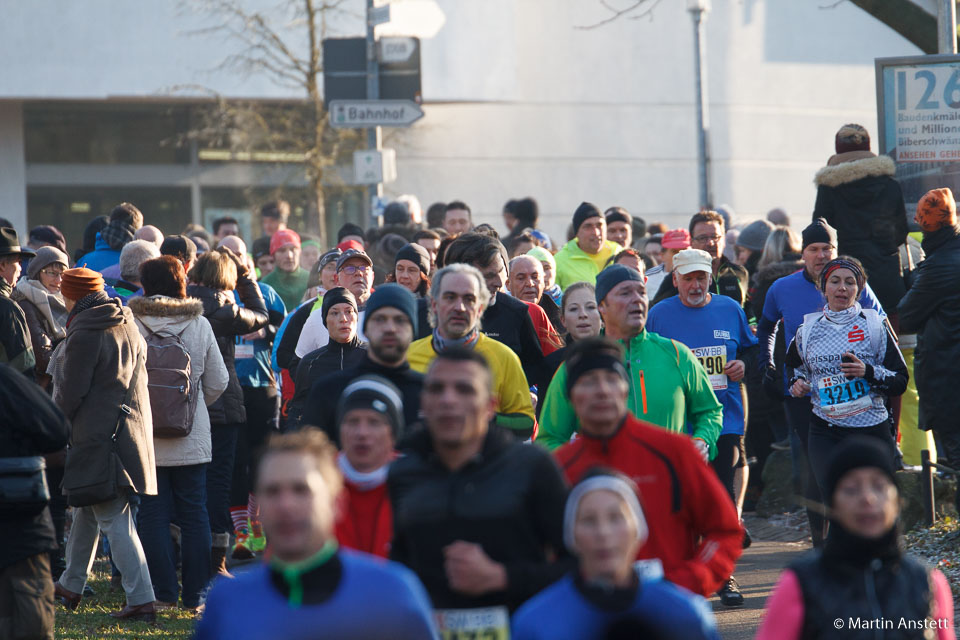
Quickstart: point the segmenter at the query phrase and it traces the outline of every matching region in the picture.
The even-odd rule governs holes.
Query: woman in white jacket
[[[158,422],[166,412],[155,404],[162,395],[155,395],[158,384],[156,376],[147,382],[157,386],[151,388],[151,403],[156,416],[154,441],[157,469],[158,496],[143,496],[139,516],[139,533],[153,581],[159,606],[177,606],[178,586],[173,542],[169,533],[169,523],[176,521],[181,531],[182,577],[182,607],[195,610],[200,603],[200,596],[210,577],[211,536],[206,505],[206,467],[212,456],[210,422],[207,409],[227,388],[228,373],[209,322],[204,318],[201,301],[186,297],[186,276],[180,261],[168,255],[146,261],[141,267],[141,282],[145,296],[129,300],[129,305],[142,335],[147,339],[152,335],[178,337],[189,357],[189,381],[197,396],[189,434],[170,437],[159,437]],[[148,348],[148,379],[151,371],[151,350]]]

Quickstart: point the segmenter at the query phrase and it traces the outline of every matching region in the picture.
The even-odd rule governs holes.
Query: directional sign
[[[390,5],[388,4],[379,7],[375,7],[369,11],[369,18],[372,24],[375,26],[390,22],[391,14]]]
[[[403,63],[408,61],[417,49],[417,39],[410,37],[385,37],[378,40],[378,61],[383,64],[398,63]]]
[[[334,128],[369,128],[378,126],[391,127],[406,127],[423,117],[424,113],[416,103],[406,100],[335,100],[330,102],[330,125]]]
[[[354,184],[375,184],[392,182],[397,179],[395,150],[387,148],[379,151],[375,150],[360,150],[354,152]]]

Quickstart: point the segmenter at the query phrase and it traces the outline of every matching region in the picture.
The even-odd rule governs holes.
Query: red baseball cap
[[[686,249],[690,247],[691,239],[690,233],[685,229],[674,229],[664,233],[662,238],[661,247],[667,249]]]

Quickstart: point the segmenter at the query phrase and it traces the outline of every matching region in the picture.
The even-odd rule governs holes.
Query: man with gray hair
[[[109,282],[124,303],[131,297],[137,297],[142,295],[142,289],[140,283],[140,268],[143,263],[149,260],[160,256],[159,247],[151,241],[141,239],[132,241],[126,244],[121,251],[119,263],[120,278],[112,281],[104,276],[105,281]]]
[[[164,240],[164,235],[160,229],[152,225],[145,225],[137,230],[134,235],[134,239],[145,240],[153,243],[159,248],[162,244]]]
[[[527,383],[517,355],[506,346],[480,332],[480,319],[489,304],[490,294],[483,275],[474,267],[460,262],[440,269],[434,276],[430,291],[430,323],[433,328],[432,334],[411,344],[407,355],[410,367],[424,374],[438,354],[455,345],[477,351],[488,361],[493,375],[495,395],[498,399],[495,420],[498,424],[511,430],[520,439],[529,438],[533,433],[535,420]]]

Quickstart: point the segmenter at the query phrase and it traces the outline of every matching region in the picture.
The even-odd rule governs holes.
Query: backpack
[[[188,436],[192,429],[198,397],[197,390],[191,382],[191,358],[181,339],[181,334],[156,333],[147,328],[148,334],[145,338],[147,349],[146,367],[151,408],[153,416],[153,435],[157,438],[176,438]]]

